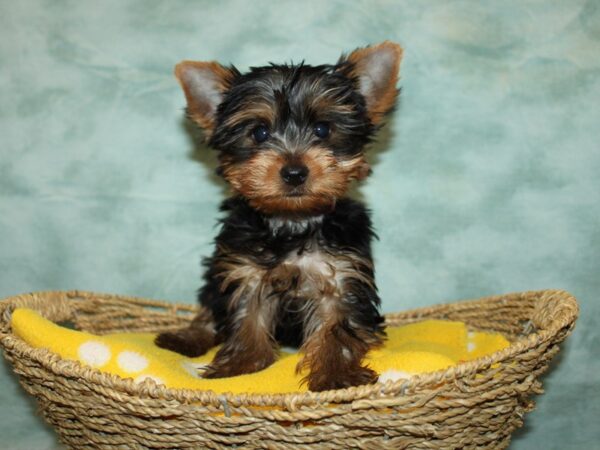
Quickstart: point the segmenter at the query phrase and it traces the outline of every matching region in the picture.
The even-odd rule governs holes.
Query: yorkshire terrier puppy
[[[352,181],[364,179],[370,171],[363,152],[387,113],[393,109],[398,92],[397,85],[402,48],[388,41],[343,55],[335,65],[274,65],[252,68],[246,74],[214,62],[183,61],[174,70],[186,96],[188,117],[204,130],[209,145],[218,151],[219,173],[231,186],[234,194],[221,205],[224,217],[213,256],[206,260],[205,283],[198,294],[202,308],[188,328],[160,334],[155,341],[161,347],[190,356],[199,356],[218,343],[223,345],[202,376],[210,378],[227,377],[261,370],[276,361],[278,343],[300,347],[303,357],[296,370],[307,373],[305,381],[313,392],[376,382],[378,375],[360,362],[368,351],[381,344],[385,336],[370,247],[374,234],[368,212],[360,202],[344,197]]]

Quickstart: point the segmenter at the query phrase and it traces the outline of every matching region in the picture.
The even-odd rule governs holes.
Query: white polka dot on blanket
[[[476,349],[476,345],[473,341],[475,337],[475,333],[473,332],[468,332],[467,337],[468,340],[467,345],[467,350],[468,352],[472,352]]]
[[[139,372],[143,370],[148,366],[149,362],[147,358],[138,353],[131,351],[121,351],[117,357],[117,362],[120,368],[125,371],[134,373]]]
[[[106,364],[109,360],[111,356],[110,349],[104,343],[96,341],[87,341],[80,345],[78,349],[78,356],[81,361],[93,367],[100,367]]]

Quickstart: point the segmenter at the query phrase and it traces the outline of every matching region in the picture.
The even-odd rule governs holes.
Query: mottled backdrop
[[[226,190],[213,175],[214,155],[198,144],[183,117],[184,98],[172,74],[172,66],[182,58],[215,59],[243,68],[272,61],[335,62],[341,51],[390,38],[405,45],[400,107],[373,152],[374,174],[358,192],[371,206],[380,240],[375,247],[377,276],[386,311],[520,290],[563,287],[579,297],[583,310],[579,325],[545,383],[547,391],[515,438],[513,449],[589,449],[600,444],[599,322],[600,184],[600,2],[591,0],[540,1],[238,1],[0,1],[0,297],[35,290],[76,288],[193,302],[200,277],[200,257],[210,251],[218,204]],[[0,368],[0,449],[49,449],[58,445],[7,368]]]

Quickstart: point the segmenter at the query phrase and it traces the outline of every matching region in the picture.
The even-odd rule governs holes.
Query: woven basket
[[[126,331],[156,332],[186,325],[193,316],[195,307],[141,299],[74,291],[35,293],[9,298],[0,303],[0,342],[24,389],[37,398],[42,414],[55,428],[62,442],[72,448],[220,448],[224,447],[289,449],[298,448],[331,448],[400,449],[507,448],[512,432],[523,424],[523,415],[535,407],[529,396],[543,392],[538,376],[547,369],[551,359],[559,350],[558,346],[573,329],[579,311],[575,298],[563,291],[546,291],[519,293],[424,308],[385,316],[389,325],[400,325],[430,318],[464,321],[472,330],[500,331],[512,342],[510,347],[494,354],[444,370],[399,381],[317,393],[266,395],[235,395],[210,392],[163,388],[149,379],[140,384],[62,359],[44,349],[34,349],[12,334],[10,324],[11,311],[17,307],[30,307],[54,322],[69,324],[79,329],[98,334]]]

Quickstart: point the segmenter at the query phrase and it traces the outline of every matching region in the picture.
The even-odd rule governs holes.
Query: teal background
[[[196,144],[183,116],[184,99],[171,70],[181,59],[214,59],[243,68],[275,61],[334,62],[342,51],[391,38],[405,46],[400,107],[371,154],[375,173],[358,191],[371,208],[380,239],[375,245],[377,276],[386,312],[461,299],[530,289],[565,288],[580,299],[582,314],[577,328],[545,382],[547,391],[514,439],[513,449],[589,449],[600,446],[599,278],[600,230],[600,1],[337,1],[255,2],[239,0],[203,1],[0,1],[0,298],[28,291],[72,288],[193,302],[200,280],[200,256],[210,253],[218,205],[226,190],[212,174],[215,160],[212,152]],[[54,435],[35,414],[35,406],[23,393],[7,366],[0,368],[0,449],[56,449]]]

